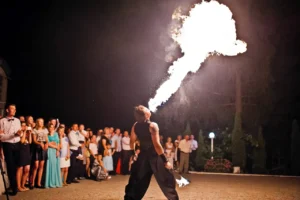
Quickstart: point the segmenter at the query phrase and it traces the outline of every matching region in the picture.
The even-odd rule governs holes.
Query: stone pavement
[[[191,174],[187,176],[191,180],[191,184],[185,187],[177,189],[181,200],[253,200],[300,200],[300,178],[271,177],[249,176],[232,176],[199,174]],[[72,184],[63,188],[43,189],[35,189],[31,191],[23,192],[14,197],[10,197],[10,200],[36,200],[50,200],[119,200],[123,199],[124,193],[124,188],[127,183],[129,176],[117,175],[119,176],[113,176],[111,180],[107,181],[97,182],[89,180],[83,180],[78,184]],[[156,182],[154,177],[153,177],[149,188],[144,198],[146,200],[161,200],[165,199]],[[2,195],[0,199],[4,200],[7,198]]]

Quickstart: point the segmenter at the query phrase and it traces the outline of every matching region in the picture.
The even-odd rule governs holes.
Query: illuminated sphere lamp
[[[215,138],[215,134],[212,132],[209,133],[209,138],[212,139],[214,139]]]

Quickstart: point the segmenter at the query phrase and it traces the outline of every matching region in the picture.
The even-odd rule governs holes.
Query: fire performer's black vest
[[[150,121],[146,121],[146,122],[139,123],[141,122],[136,123],[135,128],[135,132],[137,136],[137,138],[140,142],[140,150],[143,151],[151,151],[155,152],[155,150],[152,141],[151,134],[149,130],[150,123],[151,123]]]

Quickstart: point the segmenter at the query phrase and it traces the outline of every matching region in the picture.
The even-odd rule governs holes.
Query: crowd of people
[[[46,122],[41,118],[34,120],[32,116],[22,117],[15,118],[16,106],[12,104],[7,106],[7,116],[0,119],[0,135],[1,145],[0,154],[2,163],[6,163],[10,183],[11,195],[37,188],[53,188],[66,186],[73,183],[79,183],[81,179],[90,179],[98,181],[108,180],[116,174],[129,175],[132,163],[135,162],[140,151],[140,145],[138,139],[133,145],[130,141],[130,136],[128,131],[121,132],[120,128],[106,127],[95,132],[88,128],[86,130],[84,125],[75,123],[68,127],[64,124],[60,123],[58,119],[51,119]],[[180,134],[173,144],[171,136],[165,142],[162,134],[160,137],[160,142],[163,146],[165,151],[165,155],[174,167],[180,173],[188,173],[190,158],[193,164],[195,158],[195,154],[198,147],[197,142],[192,135],[186,134],[182,140]]]

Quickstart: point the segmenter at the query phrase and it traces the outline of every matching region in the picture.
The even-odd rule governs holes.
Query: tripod
[[[7,189],[5,177],[4,174],[5,176],[5,172],[3,168],[2,163],[2,161],[4,160],[0,159],[0,169],[3,181],[5,190],[6,198],[8,200],[9,200],[8,190]]]

